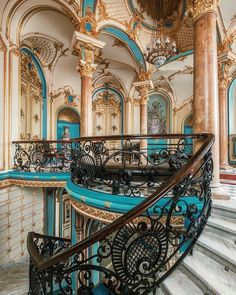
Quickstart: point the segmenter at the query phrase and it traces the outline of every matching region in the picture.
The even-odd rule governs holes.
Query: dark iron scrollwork
[[[71,278],[67,271],[68,260],[62,261],[57,265],[50,269],[40,271],[35,265],[30,258],[30,282],[29,295],[36,295],[53,294],[55,289],[60,290],[64,293],[60,294],[72,294],[71,282]],[[33,244],[34,242],[35,247],[43,260],[46,260],[53,256],[62,252],[70,246],[70,240],[40,235],[35,234]]]
[[[22,143],[15,143],[14,165],[14,169],[17,171],[45,172],[69,172],[70,169],[72,149],[72,144],[69,142],[59,143],[55,142],[39,141],[40,142]]]
[[[31,281],[38,282],[44,280],[42,285],[45,290],[50,286],[44,283],[47,278],[60,288],[59,294],[68,295],[73,293],[71,274],[75,272],[78,285],[74,291],[79,295],[92,295],[98,284],[104,286],[111,294],[134,295],[149,294],[155,290],[160,284],[190,251],[205,226],[211,211],[211,196],[210,183],[212,179],[213,165],[210,151],[208,151],[195,169],[190,171],[186,176],[178,180],[171,189],[172,198],[162,198],[151,204],[147,209],[124,224],[116,227],[116,231],[89,243],[90,249],[97,249],[91,254],[86,247],[77,249],[71,257],[46,269],[42,272],[37,272],[34,265],[32,265]],[[46,238],[39,246],[37,238],[36,245],[39,252],[46,260],[57,251],[52,242]],[[32,294],[50,294],[52,293],[40,293],[29,293]]]
[[[125,142],[119,142],[118,147],[114,148],[109,148],[109,141],[92,141],[81,144],[78,150],[73,154],[71,166],[72,180],[74,183],[95,189],[99,186],[109,186],[112,194],[121,194],[127,196],[132,196],[137,197],[144,196],[145,189],[150,188],[157,189],[166,179],[172,175],[185,164],[191,156],[186,154],[186,150],[187,140],[180,138],[177,143],[169,143],[161,144],[157,142],[147,146],[146,150],[140,150],[137,140],[133,142],[128,138]]]

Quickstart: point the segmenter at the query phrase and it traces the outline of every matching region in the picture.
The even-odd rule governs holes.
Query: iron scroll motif
[[[81,144],[72,156],[71,170],[72,178],[72,183],[96,190],[97,187],[104,187],[113,194],[120,194],[124,196],[141,197],[145,196],[145,191],[151,187],[154,191],[163,184],[163,183],[189,160],[191,156],[186,154],[186,147],[188,144],[185,138],[180,138],[177,143],[167,143],[163,144],[157,143],[150,145],[144,150],[140,150],[139,146],[139,142],[133,142],[129,139],[123,143],[119,142],[117,148],[109,148],[109,142],[102,141],[92,142],[92,141]]]
[[[15,143],[14,165],[14,169],[17,171],[40,172],[69,172],[70,168],[71,158],[71,154],[73,150],[71,143],[65,141],[64,143],[49,143],[46,141],[40,141],[38,142],[32,142],[28,144],[20,143]]]
[[[71,277],[72,273],[76,273],[79,285],[76,290],[77,295],[92,295],[97,283],[94,274],[97,273],[101,279],[100,283],[104,285],[111,294],[130,295],[137,295],[154,293],[156,289],[160,284],[190,251],[201,233],[207,221],[211,211],[211,196],[210,183],[212,179],[213,167],[211,153],[208,152],[195,172],[190,172],[185,178],[178,182],[172,190],[173,197],[168,199],[162,198],[140,215],[119,228],[112,234],[104,238],[99,239],[90,244],[91,248],[97,244],[96,251],[90,255],[87,248],[76,252],[75,256],[45,270],[43,274],[44,279],[50,277],[55,284],[61,287],[58,294],[68,295],[73,293]],[[42,280],[42,275],[33,271],[32,276],[36,277],[38,281]],[[50,294],[41,290],[41,294]],[[46,245],[48,241],[42,242]],[[44,246],[39,249],[44,249]]]
[[[143,197],[148,195],[150,188],[154,191],[159,187],[172,175],[190,159],[191,155],[186,153],[189,144],[185,138],[180,138],[174,141],[168,138],[161,142],[157,139],[147,140],[147,149],[140,149],[140,140],[129,138],[125,140],[120,139],[114,140],[96,140],[60,141],[62,142],[52,141],[20,142],[15,143],[14,168],[17,171],[38,172],[36,173],[51,172],[71,172],[71,176],[72,182],[78,185],[95,190],[102,186],[104,190],[113,194],[119,194],[124,196]]]

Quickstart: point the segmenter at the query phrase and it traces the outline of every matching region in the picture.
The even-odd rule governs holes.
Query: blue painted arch
[[[122,41],[128,48],[131,52],[137,62],[138,65],[141,69],[146,71],[147,69],[146,64],[142,51],[139,47],[136,42],[129,37],[129,35],[120,29],[116,27],[112,26],[106,26],[101,29],[102,34],[103,33],[106,33],[113,36],[118,39]]]
[[[93,100],[94,99],[96,95],[104,91],[109,91],[115,94],[119,97],[121,104],[121,134],[125,133],[124,132],[124,97],[122,93],[118,90],[115,88],[108,86],[110,87],[102,87],[95,90],[92,96]]]
[[[39,76],[42,86],[42,90],[43,106],[43,118],[42,127],[43,133],[42,135],[46,140],[47,136],[47,88],[45,76],[40,62],[38,58],[33,54],[31,50],[25,47],[21,48],[21,52],[22,52],[28,55],[31,59],[34,64],[35,65],[38,72]]]

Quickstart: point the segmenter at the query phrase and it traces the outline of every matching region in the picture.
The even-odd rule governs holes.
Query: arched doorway
[[[72,108],[68,107],[63,107],[59,112],[57,118],[57,140],[67,139],[72,138],[76,138],[80,137],[80,118],[78,112]]]

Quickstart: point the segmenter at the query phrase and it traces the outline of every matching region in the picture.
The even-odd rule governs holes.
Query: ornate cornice
[[[215,13],[217,12],[217,8],[219,4],[219,0],[190,0],[190,15],[193,19],[194,21],[196,20],[202,15],[209,12],[213,12]]]

